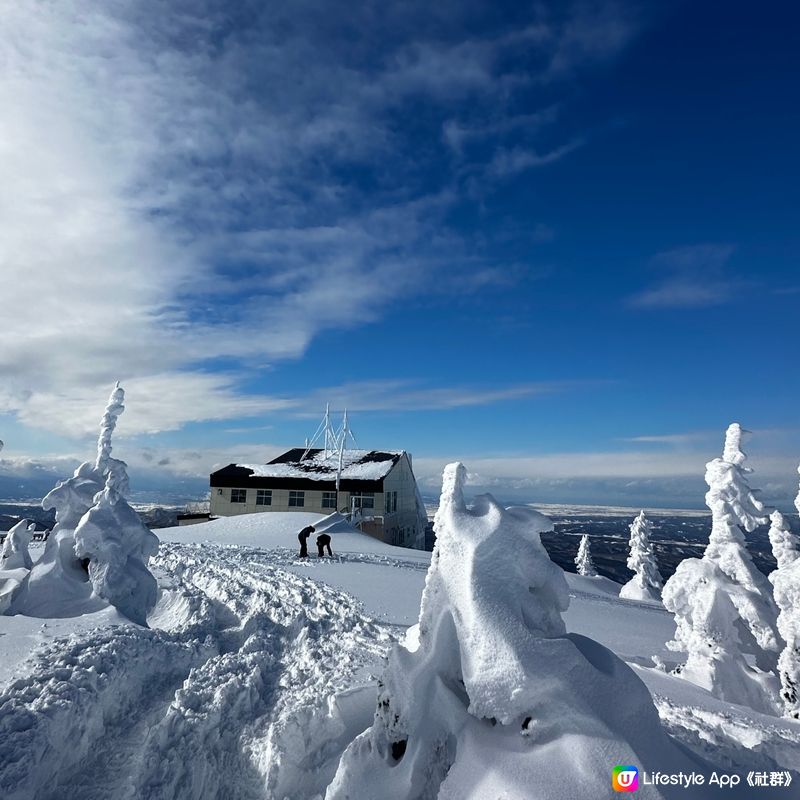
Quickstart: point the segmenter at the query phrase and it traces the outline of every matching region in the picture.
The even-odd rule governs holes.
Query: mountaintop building
[[[210,475],[211,499],[210,511],[213,516],[226,516],[249,513],[277,511],[304,511],[328,515],[337,511],[346,516],[364,532],[391,545],[424,548],[427,515],[413,474],[411,456],[405,451],[386,451],[305,447],[291,449],[266,464],[231,464]]]

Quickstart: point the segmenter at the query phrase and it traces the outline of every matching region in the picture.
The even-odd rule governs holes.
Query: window
[[[304,507],[304,491],[289,490],[289,507]]]
[[[337,492],[325,492],[325,490],[322,494],[322,508],[332,509],[336,509],[337,505]]]
[[[374,509],[374,493],[360,492],[353,492],[351,495],[351,501],[355,508],[366,509]]]
[[[258,506],[272,506],[272,491],[264,489],[257,489],[256,504]]]
[[[246,495],[247,493],[245,489],[231,489],[231,503],[246,503]]]
[[[397,511],[397,491],[391,492],[385,492],[385,513],[389,514],[393,513]]]

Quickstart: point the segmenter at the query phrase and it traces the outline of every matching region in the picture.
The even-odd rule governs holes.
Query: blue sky
[[[725,425],[736,419],[755,432],[750,448],[766,500],[785,507],[793,493],[800,450],[796,375],[800,183],[797,18],[788,4],[653,3],[239,3],[208,1],[157,4],[64,2],[9,6],[0,37],[0,102],[15,113],[1,122],[0,199],[7,234],[0,246],[4,318],[0,357],[0,476],[58,475],[87,456],[108,389],[119,378],[129,394],[117,449],[143,487],[199,487],[211,467],[231,461],[261,461],[312,433],[326,401],[350,409],[359,445],[408,448],[431,495],[445,461],[464,459],[476,490],[540,501],[696,506],[702,504],[703,464],[720,450]]]

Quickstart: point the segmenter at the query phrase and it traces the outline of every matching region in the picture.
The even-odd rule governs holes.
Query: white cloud
[[[731,244],[702,244],[679,248],[658,254],[651,260],[651,267],[666,272],[667,276],[654,286],[636,294],[628,300],[632,306],[643,308],[696,308],[724,304],[732,300],[749,284],[740,278],[726,273],[726,267],[735,249]]]
[[[497,177],[507,177],[529,169],[547,165],[556,162],[583,145],[583,140],[577,139],[540,154],[534,149],[515,147],[510,149],[502,148],[498,150],[487,168],[487,173]]]
[[[496,387],[456,386],[441,388],[421,386],[411,380],[374,380],[348,383],[340,386],[319,388],[296,404],[305,412],[314,415],[328,402],[336,409],[347,408],[351,411],[399,411],[447,409],[486,405],[568,390],[586,385],[575,382],[549,382],[520,384]]]
[[[463,235],[449,231],[443,220],[458,197],[447,180],[433,192],[409,184],[411,156],[399,141],[392,115],[404,98],[421,95],[441,108],[442,119],[458,119],[452,105],[467,98],[499,113],[500,125],[515,127],[513,110],[503,111],[524,75],[504,69],[500,56],[541,47],[543,81],[615,50],[575,45],[578,13],[561,20],[543,18],[521,30],[495,36],[458,35],[451,15],[439,35],[418,36],[411,6],[353,10],[354,24],[375,26],[376,51],[354,49],[336,14],[323,4],[305,3],[257,11],[248,25],[234,24],[235,9],[222,2],[177,3],[154,12],[143,4],[98,4],[82,0],[33,4],[2,2],[0,107],[8,110],[0,124],[0,214],[5,222],[0,252],[4,316],[0,368],[3,378],[0,413],[15,413],[24,424],[71,434],[90,428],[89,414],[117,378],[145,399],[132,414],[134,431],[169,430],[190,421],[263,413],[279,400],[242,395],[237,372],[212,378],[203,365],[228,358],[234,368],[260,369],[276,359],[300,357],[320,331],[359,325],[380,318],[389,304],[426,290],[433,270],[442,286],[485,288],[485,279],[504,266],[476,259]],[[379,171],[382,182],[367,198],[346,173],[354,165]],[[76,422],[68,429],[58,421],[74,413]],[[550,77],[545,76],[554,60],[561,64]],[[382,167],[395,159],[394,176]],[[172,396],[153,397],[158,388]]]

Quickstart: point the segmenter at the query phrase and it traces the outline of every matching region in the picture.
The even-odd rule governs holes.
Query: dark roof
[[[322,448],[311,448],[306,455],[306,448],[292,448],[264,465],[231,464],[211,474],[210,483],[212,487],[273,488],[320,490],[334,490],[338,468],[338,458],[332,457],[326,460],[320,456],[324,453]],[[340,485],[341,491],[382,491],[384,478],[405,453],[401,451],[381,451],[347,450],[344,457]]]

